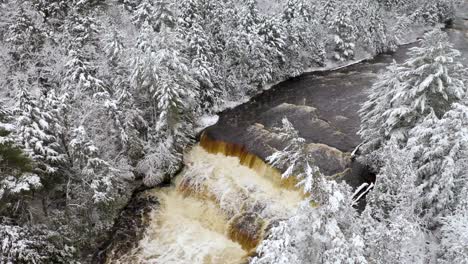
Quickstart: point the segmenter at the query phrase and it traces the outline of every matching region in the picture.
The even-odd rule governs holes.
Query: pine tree
[[[443,225],[441,229],[441,247],[439,250],[439,263],[447,264],[452,263],[457,263],[464,264],[468,263],[468,249],[466,246],[468,243],[468,208],[466,202],[465,202],[449,215],[443,218],[442,221]]]
[[[278,137],[289,144],[282,151],[278,151],[266,159],[274,166],[285,169],[283,177],[297,176],[299,184],[309,196],[300,207],[294,216],[289,219],[281,221],[271,229],[269,234],[257,249],[258,256],[252,259],[253,264],[281,263],[367,263],[364,255],[364,243],[358,223],[348,219],[358,218],[357,212],[352,206],[352,196],[350,187],[344,183],[339,183],[327,180],[313,164],[313,159],[309,153],[304,139],[299,137],[298,133],[285,117],[282,121],[283,126],[274,130],[280,136]]]
[[[144,175],[143,183],[147,186],[155,186],[174,175],[180,168],[180,162],[182,158],[182,154],[174,149],[175,142],[174,144],[173,138],[170,137],[166,139],[154,138],[155,143],[148,143],[145,150],[146,155],[136,166],[138,172]]]
[[[438,30],[426,34],[424,39],[421,43],[421,47],[413,48],[410,53],[410,59],[398,67],[392,66],[391,73],[383,75],[373,88],[368,101],[361,110],[362,124],[360,132],[365,144],[371,146],[365,148],[365,152],[371,152],[377,148],[382,141],[394,137],[402,145],[406,144],[409,130],[419,124],[427,116],[431,114],[440,119],[450,108],[451,104],[460,100],[466,92],[466,88],[462,78],[464,71],[463,66],[455,60],[460,56],[459,51],[453,49],[447,38],[446,34]]]
[[[112,194],[114,183],[118,180],[115,174],[115,171],[109,163],[100,158],[99,151],[87,134],[84,127],[80,126],[72,131],[70,138],[69,148],[71,161],[80,176],[80,182],[76,183],[79,186],[85,186],[91,190],[80,190],[83,192],[90,195],[92,197],[85,197],[86,200],[79,201],[82,203],[91,201],[97,204],[108,202],[113,199]],[[73,196],[78,196],[77,194],[73,194]]]
[[[373,54],[380,54],[386,52],[393,51],[396,49],[397,45],[398,32],[389,32],[388,23],[386,23],[384,15],[386,14],[384,10],[378,3],[370,2],[371,3],[366,3],[359,7],[363,13],[356,24],[360,32],[362,32],[362,36],[359,37],[367,47],[370,47]]]
[[[427,251],[426,247],[426,232],[419,216],[421,209],[421,198],[422,191],[417,182],[417,171],[412,162],[413,156],[410,151],[402,150],[393,142],[388,142],[380,154],[380,159],[385,161],[383,166],[376,178],[375,186],[366,197],[367,205],[361,216],[364,233],[364,239],[366,246],[366,257],[376,263],[425,263]]]
[[[340,8],[334,15],[332,19],[329,24],[333,35],[334,49],[335,50],[334,59],[339,61],[343,61],[350,60],[354,58],[354,53],[356,37],[356,29],[353,23],[350,8],[347,4],[343,4]]]
[[[323,0],[321,4],[319,5],[322,7],[322,11],[321,12],[323,16],[324,17],[320,20],[326,23],[327,23],[330,21],[336,12],[337,9],[339,5],[339,1],[335,0]]]
[[[41,187],[40,179],[36,174],[32,173],[33,167],[32,161],[24,154],[20,147],[15,144],[15,139],[14,135],[15,129],[11,114],[0,105],[0,201],[11,194],[16,194],[33,190]]]
[[[134,63],[132,77],[132,84],[150,99],[149,103],[151,107],[150,111],[153,119],[154,128],[157,133],[163,137],[172,137],[176,145],[183,146],[187,141],[187,135],[190,135],[191,116],[197,104],[196,99],[198,88],[198,84],[193,78],[189,62],[185,56],[180,51],[177,47],[181,47],[180,38],[177,32],[166,32],[163,34],[156,34],[146,25],[144,27],[138,43],[139,53]]]
[[[282,177],[287,178],[293,176],[297,178],[299,182],[299,185],[304,187],[304,191],[310,193],[315,193],[317,186],[316,178],[321,177],[320,169],[314,165],[314,160],[307,148],[307,145],[304,139],[300,137],[297,131],[289,121],[287,118],[282,118],[282,128],[276,128],[275,131],[279,136],[279,138],[288,144],[283,150],[274,153],[266,159],[271,165],[284,170]]]
[[[29,225],[21,226],[10,223],[1,219],[0,226],[0,237],[2,237],[0,255],[0,263],[75,263],[76,255],[75,248],[67,244],[59,232],[51,230],[44,226],[27,226]]]
[[[449,42],[448,37],[444,32],[437,29],[426,34],[421,42],[421,47],[414,47],[409,54],[411,58],[402,65],[406,68],[402,73],[402,77],[404,84],[394,99],[392,103],[403,106],[390,112],[389,116],[392,120],[391,124],[399,121],[393,120],[396,116],[408,122],[419,118],[410,116],[414,113],[407,113],[408,117],[406,117],[404,105],[410,108],[423,117],[432,112],[439,118],[450,109],[451,104],[458,101],[464,96],[466,89],[462,77],[465,73],[464,67],[456,59],[461,56],[458,50],[453,49],[453,45]]]
[[[156,122],[156,130],[161,131],[167,135],[173,136],[176,145],[184,146],[187,136],[191,134],[189,128],[186,126],[191,124],[190,116],[195,104],[195,100],[198,88],[196,82],[192,79],[187,59],[183,57],[181,53],[172,46],[170,44],[177,39],[172,40],[165,38],[160,43],[164,43],[156,53],[153,58],[154,72],[156,81],[154,90],[150,91],[157,105],[158,115]]]
[[[66,73],[65,71],[64,85],[63,89],[73,97],[80,97],[85,93],[92,94],[105,91],[105,86],[104,82],[97,77],[95,73],[95,69],[87,59],[79,54],[78,51],[70,50],[69,52],[68,61],[65,66]]]
[[[191,27],[183,29],[182,33],[185,37],[184,41],[186,41],[187,45],[186,56],[191,61],[190,65],[192,69],[194,78],[198,82],[201,111],[210,111],[216,104],[218,98],[223,96],[223,93],[221,85],[221,78],[215,68],[213,63],[217,61],[216,55],[214,53],[216,48],[212,46],[213,44],[209,41],[210,37],[197,21],[193,21]]]
[[[259,23],[258,28],[258,33],[262,40],[268,51],[271,55],[271,60],[279,60],[280,62],[284,62],[286,58],[285,59],[284,53],[286,42],[286,30],[279,19],[265,19]]]
[[[322,177],[318,181],[320,196],[316,193],[311,194],[313,200],[321,200],[320,206],[313,208],[309,199],[304,202],[294,216],[287,220],[280,221],[276,226],[271,229],[270,233],[257,249],[258,256],[252,259],[251,263],[255,264],[278,263],[292,263],[296,264],[303,263],[367,263],[364,253],[364,243],[359,226],[357,211],[352,207],[351,190],[344,182],[340,184],[333,181],[329,181]]]
[[[56,0],[34,0],[33,3],[34,8],[40,13],[43,18],[44,22],[50,22],[51,19],[53,19],[55,23],[59,22],[59,21],[64,19],[69,11],[70,7],[70,2],[72,1]]]
[[[386,122],[386,116],[383,114],[392,106],[391,101],[396,95],[397,92],[402,84],[400,78],[400,72],[402,71],[402,67],[393,62],[390,66],[388,66],[385,72],[380,75],[378,80],[373,85],[369,93],[367,101],[361,106],[361,110],[359,112],[361,119],[361,127],[359,133],[364,143],[360,148],[362,154],[366,164],[377,165],[378,161],[375,150],[381,148],[384,143],[389,139],[389,133],[383,129],[382,124]]]
[[[326,31],[321,23],[317,18],[317,11],[313,9],[313,7],[301,0],[289,0],[283,12],[283,19],[286,23],[285,30],[287,33],[284,55],[286,61],[281,70],[288,71],[288,74],[295,76],[301,73],[303,69],[312,65],[317,65],[322,66],[325,61],[325,35]]]
[[[256,31],[256,25],[259,24],[261,18],[259,12],[258,7],[257,9],[258,4],[256,0],[243,0],[243,5],[241,5],[241,18],[240,16],[241,21],[239,22],[245,33],[255,33]]]
[[[117,30],[114,28],[111,34],[106,40],[106,44],[104,48],[107,56],[111,63],[112,63],[116,64],[118,60],[119,60],[124,49],[124,46],[120,37]]]
[[[176,19],[174,13],[172,9],[174,4],[169,0],[159,0],[155,1],[147,0],[142,0],[140,4],[137,7],[133,19],[134,23],[139,27],[140,27],[146,23],[152,27],[156,32],[160,32],[164,27],[173,28],[176,23]]]
[[[17,108],[18,122],[16,126],[19,144],[23,146],[31,158],[38,163],[39,174],[52,174],[56,173],[62,164],[66,161],[66,157],[63,152],[62,146],[58,137],[61,132],[60,122],[60,118],[54,106],[48,104],[47,99],[51,99],[54,101],[54,95],[51,93],[49,98],[43,97],[38,100],[32,97],[28,91],[24,87],[20,87],[18,99],[19,104]]]
[[[468,107],[462,104],[454,104],[453,109],[449,111],[440,119],[430,115],[419,125],[410,131],[410,138],[408,143],[408,147],[415,155],[414,163],[417,167],[418,177],[418,183],[423,190],[423,197],[424,214],[426,221],[430,224],[437,223],[438,218],[446,215],[455,210],[458,204],[466,198],[458,196],[463,187],[463,182],[467,180],[468,174],[466,173],[468,161],[468,119]]]
[[[9,68],[14,68],[18,67],[23,70],[29,66],[31,66],[28,63],[40,49],[44,43],[46,34],[43,31],[34,21],[34,13],[20,6],[15,11],[11,19],[7,25],[7,28],[5,34],[5,43],[10,44],[11,46],[10,55],[14,64]]]
[[[95,14],[91,13],[86,16],[77,12],[72,12],[69,19],[67,19],[64,26],[67,34],[69,34],[68,38],[69,44],[71,49],[77,50],[81,49],[87,45],[92,45],[96,46],[99,38],[99,31],[100,27],[99,20],[97,19]]]

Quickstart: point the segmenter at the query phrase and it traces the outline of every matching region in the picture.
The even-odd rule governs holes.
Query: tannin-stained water
[[[152,212],[150,222],[144,237],[140,242],[138,248],[130,258],[132,262],[141,263],[188,264],[234,264],[247,263],[249,255],[253,253],[257,245],[263,238],[265,230],[270,223],[288,217],[295,211],[303,196],[300,190],[284,186],[270,176],[261,174],[257,171],[241,164],[239,157],[209,153],[200,146],[195,146],[185,157],[186,169],[176,178],[173,186],[151,190],[151,194],[157,197],[161,205]]]

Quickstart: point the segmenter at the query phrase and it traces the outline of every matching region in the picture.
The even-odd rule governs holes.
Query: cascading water
[[[257,157],[244,151],[242,148],[219,142],[211,141],[206,137],[202,137],[202,142],[185,155],[185,169],[175,180],[173,186],[151,190],[151,195],[156,196],[161,205],[151,213],[149,225],[143,238],[133,253],[114,263],[212,264],[234,264],[247,263],[249,255],[253,254],[257,245],[263,238],[269,224],[290,216],[304,197],[301,191],[295,187],[295,182],[291,180],[281,180],[280,172],[270,167]]]

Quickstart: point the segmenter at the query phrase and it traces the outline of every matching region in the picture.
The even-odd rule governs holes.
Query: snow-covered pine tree
[[[132,21],[139,27],[146,23],[151,24],[153,17],[155,12],[154,1],[148,0],[143,0],[138,4],[136,4],[136,5]]]
[[[31,66],[28,63],[40,49],[44,43],[46,34],[35,22],[34,12],[19,5],[17,5],[7,24],[6,32],[4,34],[4,39],[5,43],[11,45],[10,55],[12,60],[13,65],[9,66],[12,70],[18,67],[23,70],[28,66]]]
[[[287,74],[293,76],[300,74],[303,69],[312,65],[323,65],[325,58],[325,31],[322,24],[317,18],[317,10],[316,10],[306,2],[302,0],[289,0],[286,4],[282,18],[285,24],[285,31],[287,32],[285,50],[283,53],[286,61],[281,67],[283,71],[287,71]]]
[[[282,177],[287,178],[293,176],[298,179],[299,183],[304,189],[305,192],[311,193],[315,193],[317,186],[316,178],[321,177],[321,174],[319,168],[315,166],[313,157],[307,147],[305,139],[301,138],[293,126],[288,120],[287,118],[282,118],[282,127],[273,129],[278,135],[281,140],[287,143],[287,145],[283,150],[277,151],[271,155],[266,159],[271,165],[284,170]]]
[[[70,94],[72,98],[78,98],[84,94],[88,93],[90,95],[96,93],[105,91],[105,85],[103,81],[96,76],[94,67],[91,64],[87,59],[79,54],[79,51],[74,50],[70,50],[68,56],[68,60],[65,66],[65,76],[63,86],[64,92]]]
[[[171,28],[175,26],[176,22],[176,18],[174,14],[173,7],[174,3],[170,0],[155,0],[157,1],[149,0],[142,0],[134,12],[133,20],[135,24],[139,27],[143,26],[146,23],[150,25],[155,32],[160,32],[163,27],[167,27]]]
[[[268,18],[270,19],[263,19],[258,25],[258,33],[267,49],[269,54],[271,54],[271,60],[275,61],[284,62],[286,59],[284,55],[285,46],[287,40],[286,29],[283,25],[280,19],[274,19]]]
[[[150,109],[156,131],[162,136],[174,136],[173,141],[181,146],[185,145],[190,129],[185,126],[192,124],[190,117],[192,115],[196,105],[195,99],[197,94],[198,84],[193,78],[189,62],[178,48],[182,47],[179,33],[167,31],[158,34],[152,31],[149,24],[145,23],[140,34],[136,59],[134,61],[132,77],[132,82],[133,86],[149,99]]]
[[[137,164],[136,168],[138,172],[144,175],[143,182],[146,186],[155,186],[172,176],[180,169],[180,162],[182,158],[182,154],[176,150],[174,150],[174,146],[173,137],[166,138],[168,139],[152,138],[155,143],[149,142],[145,149],[145,157]]]
[[[75,12],[72,12],[69,19],[67,19],[64,26],[66,29],[67,34],[70,34],[69,39],[70,43],[68,43],[72,49],[78,50],[82,48],[86,45],[96,45],[99,38],[99,30],[101,25],[98,23],[100,22],[94,13],[92,13],[85,15],[80,13],[75,10]]]
[[[104,46],[104,50],[110,62],[116,64],[122,54],[123,50],[124,50],[124,46],[122,42],[122,39],[117,30],[114,28],[112,32],[106,36],[106,45]]]
[[[76,259],[76,249],[66,244],[69,242],[65,240],[59,232],[53,231],[42,225],[34,226],[26,225],[22,226],[8,222],[1,218],[0,221],[0,236],[2,239],[0,243],[1,248],[0,253],[0,263],[77,263],[73,260]]]
[[[460,101],[466,93],[466,87],[463,80],[466,72],[465,67],[457,60],[460,56],[460,52],[454,49],[448,38],[447,34],[438,29],[436,29],[425,34],[420,47],[412,48],[409,54],[411,58],[402,65],[406,69],[402,73],[402,79],[403,85],[392,101],[396,106],[400,106],[389,112],[390,122],[387,124],[391,126],[397,123],[410,123],[419,119],[433,112],[440,119],[450,108],[452,103]],[[407,107],[415,111],[407,112]]]
[[[22,192],[26,192],[41,187],[40,180],[36,174],[32,173],[33,167],[32,161],[24,154],[20,147],[15,144],[15,139],[14,135],[15,129],[12,116],[10,112],[5,110],[1,104],[0,107],[0,198],[5,204],[9,204],[5,200],[8,196],[18,194]],[[4,206],[0,206],[0,214],[3,214]]]
[[[199,84],[200,111],[210,112],[219,100],[218,98],[222,97],[223,92],[220,86],[221,78],[215,68],[213,63],[217,61],[217,59],[214,53],[215,49],[210,41],[210,37],[201,26],[198,21],[194,20],[189,28],[185,28],[181,29],[184,37],[187,44],[187,48],[185,52],[191,62],[190,64],[193,72],[194,78]]]
[[[357,38],[356,35],[356,28],[352,20],[351,7],[350,5],[343,3],[340,7],[334,14],[329,24],[330,29],[331,29],[335,53],[333,59],[340,61],[345,61],[350,60],[354,58],[354,50],[356,45],[355,43]]]
[[[181,42],[180,33],[176,31],[166,31],[158,33],[154,32],[148,23],[144,24],[140,33],[136,59],[133,65],[132,84],[139,92],[148,114],[151,118],[149,132],[149,137],[153,142],[146,147],[146,158],[137,165],[142,168],[142,172],[145,176],[145,183],[149,185],[158,184],[166,175],[170,175],[176,171],[171,168],[177,167],[181,151],[191,140],[193,131],[192,127],[198,104],[197,100],[199,84],[192,76],[194,76],[189,61],[181,51],[185,49]],[[156,164],[162,165],[157,169],[157,174],[152,168]]]
[[[426,22],[434,24],[437,23],[441,23],[446,22],[446,20],[454,17],[457,7],[462,1],[456,0],[431,0],[429,1],[424,1],[421,6],[419,11]]]
[[[418,217],[421,210],[421,201],[420,197],[422,192],[417,183],[417,171],[412,162],[413,156],[410,151],[402,150],[393,142],[388,142],[379,155],[384,164],[376,178],[374,189],[370,191],[366,198],[367,204],[365,209],[361,216],[361,220],[366,248],[365,253],[367,259],[377,263],[425,263],[427,254],[426,241],[426,233],[423,223]]]
[[[17,118],[16,130],[19,144],[24,147],[26,151],[29,155],[37,164],[36,168],[38,173],[43,177],[47,175],[51,175],[57,172],[61,166],[65,163],[67,159],[59,139],[61,131],[61,118],[57,111],[57,105],[52,105],[49,103],[56,103],[55,96],[51,91],[48,98],[43,96],[39,99],[34,99],[24,86],[19,89],[17,112],[18,120]]]
[[[377,0],[377,3],[382,6],[389,10],[400,7],[406,4],[406,3],[411,0]]]
[[[90,188],[90,190],[80,190],[87,196],[80,200],[80,204],[92,202],[96,204],[101,203],[105,203],[113,199],[112,193],[115,182],[119,181],[116,175],[116,170],[107,162],[100,158],[99,151],[87,134],[83,126],[80,126],[72,131],[70,137],[69,149],[71,161],[79,176],[79,182],[75,182],[70,184],[83,187]],[[72,194],[73,197],[79,197],[79,194]],[[69,197],[68,190],[67,191],[67,198]]]
[[[124,9],[130,12],[130,13],[135,11],[140,3],[141,3],[141,0],[118,0],[118,3],[122,5]]]
[[[401,145],[405,145],[408,137],[408,131],[420,123],[426,117],[431,114],[440,119],[450,108],[453,103],[461,100],[467,90],[462,77],[465,71],[462,65],[456,61],[461,52],[453,49],[446,34],[437,29],[425,34],[424,40],[421,41],[421,47],[412,48],[410,54],[411,58],[401,65],[391,67],[389,73],[385,74],[378,80],[370,94],[369,99],[363,106],[361,110],[362,123],[360,133],[364,141],[364,153],[370,153],[379,148],[382,142],[394,137]]]
[[[259,24],[261,18],[259,17],[261,16],[258,9],[258,5],[257,0],[243,0],[241,6],[240,4],[241,11],[241,15],[239,23],[244,30],[243,31],[243,32],[248,33],[255,33],[256,31],[256,25]]]
[[[271,229],[269,234],[257,249],[258,256],[251,260],[252,264],[287,263],[299,264],[304,263],[349,263],[362,264],[367,263],[364,253],[365,245],[361,233],[359,218],[356,211],[352,206],[352,196],[350,187],[345,184],[327,180],[323,177],[319,177],[317,187],[318,192],[311,192],[311,198],[302,203],[296,214],[289,219],[281,221]],[[322,200],[318,207],[311,207],[311,201]]]
[[[457,263],[464,264],[468,264],[468,249],[466,245],[468,244],[468,205],[466,202],[462,204],[454,211],[445,217],[441,219],[443,225],[440,230],[441,236],[441,241],[440,245],[438,262],[445,264]]]
[[[249,66],[246,70],[247,77],[255,88],[259,89],[273,80],[274,76],[281,74],[283,72],[278,69],[277,65],[285,61],[284,55],[285,41],[285,29],[279,19],[259,17],[257,23],[253,26],[256,30],[245,36],[245,47],[248,52],[248,60],[247,65]]]
[[[397,36],[391,35],[399,32],[389,32],[388,25],[385,20],[386,11],[382,6],[377,3],[373,2],[369,2],[365,1],[362,5],[358,7],[363,14],[359,18],[356,26],[362,34],[359,38],[365,46],[370,48],[370,51],[374,54],[379,54],[385,52],[394,51],[397,46]]]
[[[336,11],[339,6],[340,2],[337,0],[322,0],[320,3],[321,8],[322,6],[321,13],[322,17],[321,21],[327,24],[331,21],[333,17],[337,11]]]
[[[362,105],[359,112],[361,119],[361,125],[359,133],[363,141],[363,144],[360,149],[362,155],[360,158],[364,160],[366,164],[379,167],[378,164],[378,153],[374,151],[378,149],[389,139],[389,133],[382,128],[382,124],[386,122],[386,117],[384,114],[387,110],[391,108],[391,101],[395,96],[401,85],[400,74],[402,68],[395,63],[394,61],[379,77],[377,81],[373,85],[369,93],[367,101]]]
[[[63,22],[63,20],[69,11],[70,7],[70,1],[58,0],[34,0],[33,3],[34,8],[40,13],[43,18],[44,22],[48,22],[57,23]]]
[[[158,50],[154,53],[152,62],[155,79],[154,90],[149,90],[157,105],[158,116],[156,119],[156,130],[160,132],[163,137],[167,136],[172,137],[177,148],[185,146],[188,142],[188,139],[192,134],[191,126],[193,122],[193,111],[198,103],[196,100],[198,87],[197,83],[192,77],[191,71],[188,60],[176,49],[179,38],[176,34],[168,34],[159,41]]]
[[[438,224],[439,218],[447,215],[456,209],[458,205],[467,198],[459,196],[464,186],[463,182],[468,181],[468,107],[462,104],[454,104],[453,109],[449,111],[440,119],[430,115],[420,124],[411,130],[409,134],[410,136],[407,147],[415,154],[414,163],[417,168],[419,188],[423,190],[422,197],[424,218],[428,225]]]
[[[307,149],[307,145],[304,139],[300,137],[290,122],[285,117],[282,121],[282,127],[275,129],[278,137],[289,144],[282,150],[276,152],[266,159],[273,165],[285,170],[283,177],[289,177],[294,176],[298,178],[299,184],[309,196],[301,205],[297,212],[289,219],[281,221],[271,229],[269,234],[257,249],[258,256],[253,258],[251,263],[256,264],[279,263],[357,263],[362,264],[368,262],[364,257],[364,243],[361,233],[357,211],[353,208],[351,188],[345,182],[339,183],[328,180],[313,163],[313,159]]]

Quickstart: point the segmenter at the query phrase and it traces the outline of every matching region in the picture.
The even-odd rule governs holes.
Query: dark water
[[[358,133],[360,122],[357,112],[362,104],[366,99],[366,93],[381,72],[394,60],[399,63],[403,62],[408,58],[407,53],[409,48],[419,45],[415,43],[402,46],[395,52],[391,54],[382,54],[369,61],[364,62],[338,70],[318,73],[306,73],[298,77],[287,80],[256,96],[246,103],[220,113],[219,122],[205,131],[211,138],[245,146],[253,153],[263,157],[267,155],[262,138],[254,135],[247,131],[253,124],[262,124],[267,129],[279,124],[282,117],[287,117],[309,143],[322,143],[345,152],[350,152],[361,142]],[[468,66],[468,19],[468,4],[459,10],[459,16],[450,27],[446,29],[455,48],[462,52],[462,62]],[[313,109],[314,114],[310,114]]]

